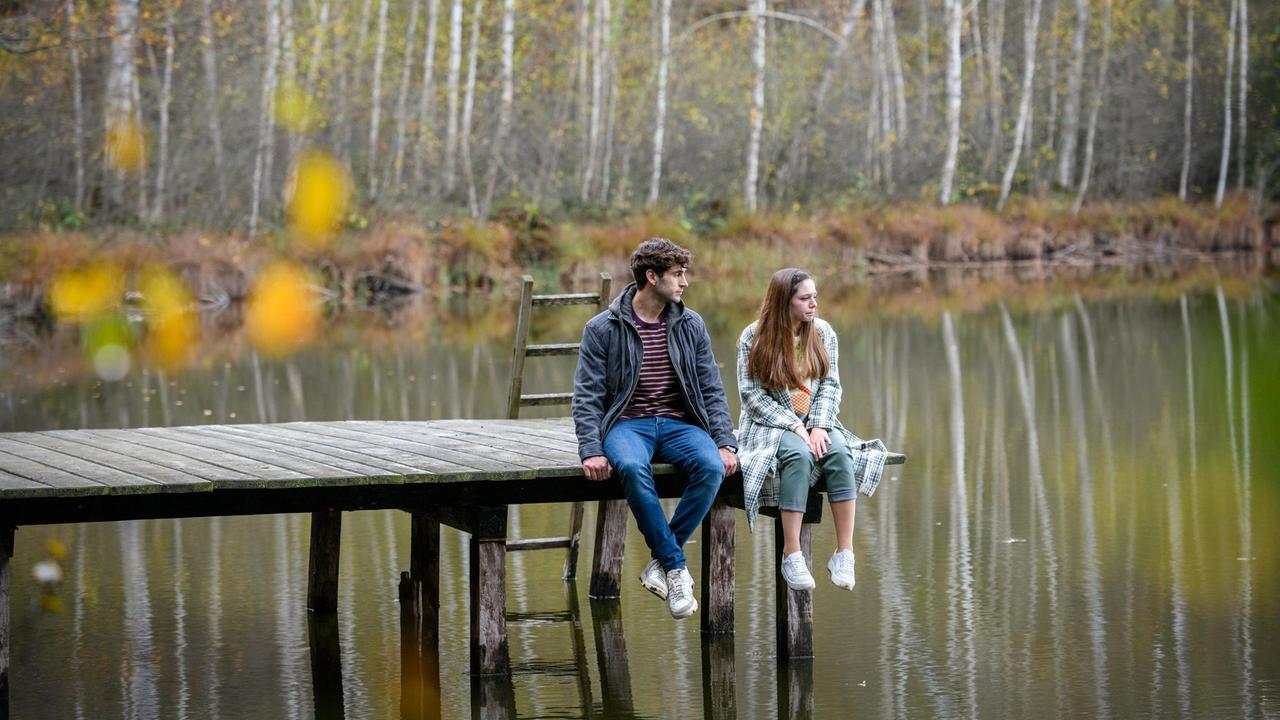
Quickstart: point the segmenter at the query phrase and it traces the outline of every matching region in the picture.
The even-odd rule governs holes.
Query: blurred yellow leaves
[[[313,247],[327,243],[345,215],[351,188],[350,178],[344,166],[329,154],[318,150],[308,150],[300,155],[293,171],[288,196],[288,215],[290,225],[298,241]]]
[[[274,101],[274,117],[277,124],[291,131],[298,133],[307,132],[320,124],[321,115],[313,100],[295,84],[287,83],[276,94]]]
[[[270,355],[282,355],[299,349],[314,337],[318,328],[320,316],[319,300],[313,282],[305,270],[290,263],[279,261],[267,267],[260,273],[250,294],[246,314],[246,326],[251,342],[263,352]]]
[[[124,173],[133,174],[143,170],[146,164],[147,152],[145,136],[141,127],[128,115],[117,115],[108,119],[106,133],[106,159],[109,165]]]
[[[123,275],[119,267],[109,263],[97,263],[92,265],[59,273],[53,280],[48,295],[53,311],[60,320],[75,322],[84,322],[115,306],[121,298],[123,287]]]
[[[143,304],[149,315],[146,349],[148,358],[163,369],[171,371],[182,368],[189,360],[197,340],[197,329],[193,309],[193,298],[186,286],[180,279],[165,267],[156,265],[146,268],[142,273],[138,285],[143,298]]]

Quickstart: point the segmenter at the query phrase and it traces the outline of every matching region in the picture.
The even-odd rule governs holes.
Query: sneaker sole
[[[695,598],[688,610],[682,614],[678,614],[674,611],[671,611],[671,614],[674,619],[684,619],[694,614],[698,609],[698,604]]]
[[[851,591],[853,590],[856,583],[856,580],[852,583],[846,585],[846,584],[836,581],[834,574],[829,565],[828,567],[829,572],[831,575],[831,580],[833,585],[840,588]]]
[[[667,598],[667,591],[665,584],[659,587],[649,583],[646,577],[642,575],[640,579],[641,586],[648,591],[659,598],[665,601]]]
[[[790,581],[784,578],[784,581],[791,590],[798,591],[807,591],[815,589],[817,583],[801,584],[794,584]]]

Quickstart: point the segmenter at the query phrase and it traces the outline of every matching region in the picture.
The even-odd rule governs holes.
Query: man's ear
[[[655,286],[659,284],[661,276],[654,270],[649,269],[645,271],[646,279],[648,283]]]

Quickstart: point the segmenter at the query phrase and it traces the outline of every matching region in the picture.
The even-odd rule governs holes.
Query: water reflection
[[[627,547],[620,602],[588,603],[585,589],[560,581],[560,553],[522,553],[508,566],[514,675],[509,683],[472,683],[468,675],[467,545],[456,531],[439,531],[439,624],[406,624],[396,586],[412,555],[414,520],[399,511],[350,513],[344,521],[338,613],[325,620],[304,612],[307,518],[263,516],[22,528],[14,567],[39,554],[46,537],[72,539],[63,615],[41,614],[34,579],[14,572],[13,712],[20,717],[122,717],[156,708],[165,717],[465,717],[667,717],[672,715],[765,718],[856,712],[875,717],[1173,716],[1265,718],[1280,702],[1280,551],[1267,533],[1280,522],[1280,456],[1275,367],[1280,367],[1280,297],[1265,285],[1225,279],[1221,285],[1098,301],[1087,289],[1048,300],[921,314],[859,313],[831,298],[824,311],[840,331],[847,425],[910,453],[910,465],[889,470],[877,496],[858,505],[858,590],[836,592],[820,571],[814,597],[814,660],[806,666],[777,661],[774,642],[773,531],[767,522],[753,535],[737,523],[736,635],[705,639],[693,623],[678,623],[633,581],[646,559],[638,541]],[[8,358],[0,372],[0,429],[85,426],[500,416],[504,405],[508,339],[426,329],[411,342],[372,344],[337,333],[330,344],[281,361],[246,355],[173,375],[150,368],[112,385],[73,378],[27,383]],[[563,507],[513,509],[510,525],[525,537],[562,532]],[[531,391],[562,386],[573,364],[531,367]],[[731,363],[733,331],[715,331],[716,357]],[[740,317],[707,313],[713,328],[739,328]],[[258,442],[242,428],[219,433],[226,442]],[[828,522],[814,528],[814,547],[832,544]]]

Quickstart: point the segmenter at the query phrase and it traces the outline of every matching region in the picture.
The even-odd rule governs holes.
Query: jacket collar
[[[609,307],[610,312],[616,317],[634,325],[633,299],[638,290],[637,285],[633,280],[623,290],[612,302]],[[684,317],[685,307],[682,301],[667,303],[663,316],[669,323]]]

